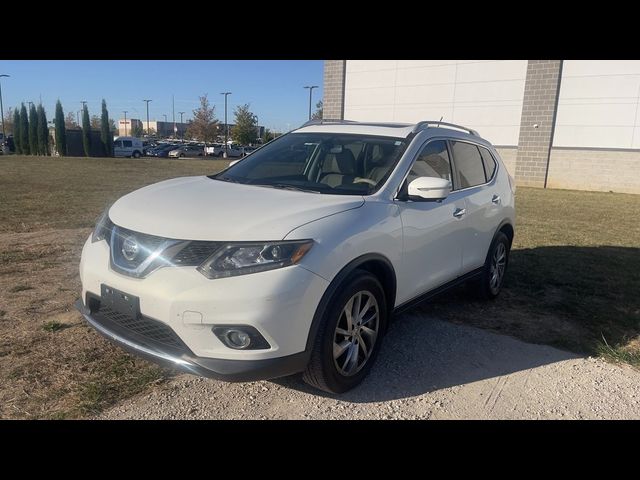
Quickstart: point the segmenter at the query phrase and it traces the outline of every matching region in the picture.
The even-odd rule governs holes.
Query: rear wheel
[[[498,232],[494,238],[487,255],[481,278],[475,281],[472,285],[476,296],[482,299],[493,299],[497,297],[502,289],[503,284],[508,264],[510,249],[510,242],[507,236],[502,232]]]
[[[302,378],[310,385],[331,393],[342,393],[355,387],[365,378],[376,359],[387,324],[387,308],[383,288],[376,277],[365,271],[357,270],[339,290],[327,307],[315,340],[311,358]]]

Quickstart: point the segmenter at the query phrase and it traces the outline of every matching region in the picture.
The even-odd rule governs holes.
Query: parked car
[[[151,150],[147,152],[147,155],[155,157],[162,157],[167,158],[170,151],[176,149],[179,145],[171,144],[160,144]]]
[[[77,305],[87,322],[117,345],[159,363],[169,364],[193,374],[236,381],[266,379],[302,372],[305,381],[321,390],[338,393],[357,386],[368,373],[377,355],[392,316],[454,285],[467,282],[479,297],[492,300],[501,292],[515,231],[514,184],[495,148],[471,129],[441,122],[394,124],[315,121],[280,137],[216,175],[170,179],[130,193],[105,210],[83,248],[80,265],[82,297]]]
[[[143,155],[143,143],[141,139],[134,137],[130,137],[120,136],[115,138],[113,144],[115,157],[129,157],[138,158]]]
[[[202,146],[185,144],[180,146],[173,150],[169,151],[168,157],[172,158],[185,157],[204,156],[204,147]]]
[[[211,156],[222,156],[224,151],[223,144],[217,143],[213,143],[215,144],[207,145],[206,150],[206,155]]]
[[[249,146],[243,146],[242,149],[243,156],[249,155],[251,153],[257,149],[257,147]]]

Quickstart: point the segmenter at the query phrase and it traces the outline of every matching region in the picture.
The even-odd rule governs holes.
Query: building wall
[[[379,121],[416,122],[422,120],[440,120],[464,125],[477,130],[486,138],[496,145],[517,146],[527,67],[527,60],[506,61],[424,60],[348,60],[346,65],[344,118],[361,121]]]
[[[325,118],[344,118],[352,120],[414,122],[426,119],[449,121],[473,128],[494,144],[517,184],[544,187],[559,188],[640,193],[638,170],[640,166],[640,61],[523,60],[519,61],[424,61],[390,60],[380,61],[325,61]]]
[[[554,130],[559,85],[562,69],[562,60],[530,60],[528,63],[526,85],[524,92],[523,104],[515,172],[515,178],[519,185],[542,187],[546,186],[547,169]]]
[[[547,186],[553,188],[600,191],[609,191],[625,193],[640,193],[640,177],[637,173],[640,169],[640,154],[636,151],[625,150],[583,149],[553,148],[551,152]]]
[[[496,149],[511,176],[515,178],[515,170],[516,162],[518,151],[518,147],[497,147]]]
[[[640,71],[640,61],[587,61],[565,60],[563,67],[563,72],[558,105],[558,112],[553,145],[557,147],[587,147],[640,149]]]
[[[327,119],[344,119],[343,105],[344,93],[344,86],[345,60],[326,60],[324,63],[324,88],[323,111],[323,117]]]

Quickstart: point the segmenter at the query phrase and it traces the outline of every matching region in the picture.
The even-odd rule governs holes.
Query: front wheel
[[[140,158],[140,152],[136,151],[134,151],[132,156],[136,159]]]
[[[376,277],[365,271],[357,270],[341,287],[327,307],[314,343],[310,361],[303,375],[304,381],[312,386],[331,393],[342,393],[355,387],[365,378],[376,359],[387,324],[387,309],[386,300],[382,286]]]

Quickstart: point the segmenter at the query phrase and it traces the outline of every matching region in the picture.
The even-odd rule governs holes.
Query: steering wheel
[[[353,182],[354,183],[367,183],[373,186],[375,186],[378,184],[374,180],[366,178],[358,177],[357,176]]]

